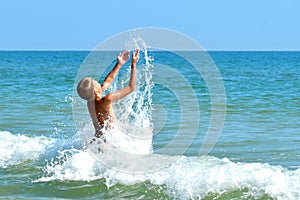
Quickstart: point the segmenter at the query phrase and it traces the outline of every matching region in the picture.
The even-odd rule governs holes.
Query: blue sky
[[[129,0],[125,1],[117,0],[102,1],[90,0],[83,1],[69,0],[53,0],[49,1],[33,0],[0,0],[0,22],[1,26],[0,33],[0,50],[90,50],[109,37],[124,31],[140,27],[161,27],[175,30],[185,34],[192,38],[208,50],[300,50],[300,0],[209,0],[205,1],[199,0],[157,0],[145,1]]]

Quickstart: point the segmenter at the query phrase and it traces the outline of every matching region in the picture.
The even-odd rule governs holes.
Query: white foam
[[[106,131],[105,136],[107,142],[120,149],[127,152],[135,154],[148,154],[152,152],[152,135],[150,135],[146,133],[145,132],[144,137],[139,137],[135,136],[138,134],[134,134],[132,135],[126,134],[121,131],[117,127],[107,132]]]
[[[102,170],[105,169],[101,167],[100,163],[95,160],[88,152],[81,150],[81,151],[73,149],[71,150],[66,150],[59,152],[59,160],[49,162],[46,167],[46,172],[51,176],[46,176],[37,180],[38,183],[40,181],[45,182],[53,180],[81,180],[88,181],[102,178]]]
[[[34,160],[38,159],[41,154],[45,153],[47,147],[49,147],[54,144],[55,140],[53,139],[42,136],[34,137],[28,137],[24,135],[14,134],[10,132],[6,131],[1,131],[0,134],[1,138],[0,143],[0,167],[4,167],[3,168],[7,167],[11,165],[16,165],[29,160]]]
[[[62,162],[54,163],[49,164],[46,169],[49,175],[41,178],[37,181],[64,180],[80,180],[87,181],[104,178],[108,187],[118,183],[129,185],[148,181],[156,185],[163,185],[167,188],[166,193],[175,198],[184,199],[193,199],[197,198],[201,199],[210,193],[222,194],[222,193],[245,188],[250,189],[246,195],[259,198],[266,194],[276,199],[300,199],[300,169],[294,171],[290,171],[280,166],[272,166],[268,164],[256,163],[236,163],[232,162],[226,158],[220,159],[213,157],[192,157],[159,155],[162,162],[166,160],[170,161],[172,164],[166,167],[147,173],[130,173],[118,170],[117,166],[112,168],[105,166],[95,159],[87,152],[83,150],[73,150],[70,156]],[[147,160],[144,165],[138,166],[141,168],[147,168]],[[70,155],[70,151],[60,152],[66,155]]]
[[[265,194],[277,199],[299,199],[300,195],[300,170],[294,171],[289,171],[279,166],[271,166],[267,164],[255,163],[234,163],[225,158],[224,159],[220,159],[212,157],[205,157],[201,158],[197,157],[187,157],[185,158],[181,158],[178,162],[164,172],[171,178],[170,178],[164,182],[168,187],[169,193],[181,198],[202,198],[209,193],[214,193],[221,194],[227,191],[231,191],[246,188],[250,189],[248,195],[256,197],[260,197]],[[150,181],[154,183],[158,180],[161,182],[159,177],[156,176]]]

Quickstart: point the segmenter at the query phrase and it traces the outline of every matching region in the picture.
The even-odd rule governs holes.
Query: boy
[[[107,130],[108,128],[112,128],[113,123],[115,119],[113,112],[112,103],[124,97],[134,91],[136,83],[136,64],[139,59],[139,49],[137,49],[132,53],[131,66],[131,71],[130,80],[128,86],[123,88],[118,91],[110,93],[103,97],[100,96],[111,86],[113,81],[120,69],[126,62],[130,56],[130,52],[125,50],[119,54],[117,58],[117,62],[114,67],[106,77],[102,85],[92,78],[88,77],[82,79],[79,83],[77,87],[77,91],[80,97],[87,100],[87,106],[92,119],[93,124],[95,129],[95,137],[100,138],[103,134],[103,130]]]

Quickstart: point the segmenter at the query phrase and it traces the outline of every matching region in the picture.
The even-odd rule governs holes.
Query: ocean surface
[[[78,100],[73,90],[75,83],[82,74],[77,75],[90,52],[86,51],[0,51],[0,198],[17,199],[243,199],[265,199],[300,200],[300,52],[266,52],[262,51],[246,52],[208,52],[219,71],[226,95],[226,115],[223,128],[217,141],[208,155],[201,155],[200,148],[208,131],[213,109],[208,82],[184,59],[171,52],[150,50],[142,52],[138,67],[138,86],[135,92],[127,98],[117,102],[114,106],[117,118],[125,125],[132,122],[137,126],[150,130],[150,139],[143,145],[130,145],[126,139],[118,142],[133,151],[148,153],[155,156],[138,164],[136,170],[143,170],[137,173],[120,169],[117,163],[103,164],[100,158],[91,151],[87,142],[94,133],[85,107],[80,108],[83,112],[73,112],[85,102]],[[121,70],[110,91],[114,91],[128,83],[129,61]],[[179,130],[194,137],[180,139],[175,137]],[[99,72],[105,68],[105,74],[116,61],[112,60],[107,66],[99,65]],[[162,65],[174,70],[179,78],[163,70]],[[110,53],[116,56],[117,52],[98,52],[100,59]],[[149,163],[156,165],[156,170],[146,170]],[[196,131],[189,122],[198,119]],[[167,145],[176,139],[176,145]],[[186,52],[192,60],[193,53]],[[75,119],[82,119],[82,123],[77,123]],[[199,115],[194,113],[195,109],[199,111]],[[99,74],[100,80],[104,78]]]

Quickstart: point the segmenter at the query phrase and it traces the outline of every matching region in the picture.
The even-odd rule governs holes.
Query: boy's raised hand
[[[132,58],[131,62],[133,65],[137,65],[136,64],[139,59],[139,55],[140,49],[136,49],[135,52],[132,52]]]
[[[120,65],[124,65],[128,59],[129,59],[130,55],[129,51],[125,50],[120,53],[119,54],[117,58],[118,62]]]

